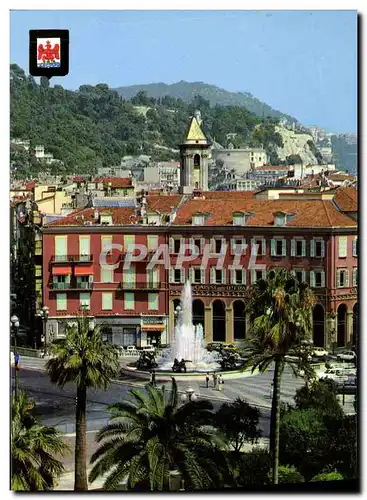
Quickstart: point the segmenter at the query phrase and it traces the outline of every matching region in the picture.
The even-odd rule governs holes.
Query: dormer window
[[[274,214],[274,225],[279,226],[283,226],[288,222],[289,222],[297,215],[293,213],[288,213],[278,212]]]
[[[112,219],[112,215],[104,214],[106,215],[101,214],[100,217],[100,224],[103,225],[112,225],[113,223]]]
[[[205,223],[205,215],[203,214],[193,214],[192,219],[192,225],[204,225]]]
[[[247,225],[249,218],[254,214],[239,212],[234,212],[233,215],[233,225],[240,226]]]

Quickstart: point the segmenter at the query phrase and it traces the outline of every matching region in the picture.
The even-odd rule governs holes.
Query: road
[[[44,372],[45,361],[33,358],[23,358],[20,373],[20,387],[26,390],[35,401],[37,410],[42,417],[44,424],[56,426],[65,434],[74,433],[76,387],[71,383],[61,389],[51,384],[48,377]],[[220,392],[212,387],[206,388],[204,382],[178,381],[178,391],[183,392],[190,386],[200,398],[209,399],[216,410],[224,401],[232,401],[239,396],[244,399],[250,404],[258,407],[261,411],[260,427],[265,438],[269,436],[269,423],[271,404],[271,384],[274,372],[270,371],[241,379],[226,380],[224,375],[223,391]],[[127,379],[123,381],[112,383],[107,391],[88,391],[87,408],[87,431],[93,431],[97,430],[107,423],[109,415],[107,409],[108,405],[118,402],[127,397],[130,389],[144,386],[144,382],[133,379]],[[296,389],[304,385],[303,379],[294,377],[289,371],[285,371],[282,378],[281,391],[281,401],[292,403]],[[353,412],[353,396],[346,396],[345,411]],[[160,385],[159,376],[157,373],[157,384]]]

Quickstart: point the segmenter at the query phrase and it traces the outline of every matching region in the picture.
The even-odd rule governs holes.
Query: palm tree
[[[178,470],[183,478],[186,489],[205,489],[211,487],[219,487],[226,478],[226,459],[222,451],[226,446],[225,442],[217,435],[213,422],[212,404],[207,401],[191,401],[179,407],[176,381],[172,381],[172,386],[168,395],[164,387],[157,388],[148,383],[144,392],[139,390],[131,390],[129,399],[110,407],[112,417],[108,425],[99,431],[97,438],[98,443],[104,442],[92,457],[90,462],[94,465],[89,477],[91,482],[101,475],[108,474],[103,487],[108,490],[115,490],[122,481],[127,479],[129,488],[136,488],[145,482],[145,487],[153,491],[167,490],[170,471],[174,469]]]
[[[315,303],[315,297],[307,283],[299,283],[289,271],[282,269],[269,271],[267,280],[259,280],[252,285],[247,298],[246,309],[249,317],[251,336],[248,342],[248,349],[249,357],[244,368],[252,367],[252,371],[257,369],[261,372],[266,371],[270,365],[274,363],[273,391],[272,400],[270,448],[272,459],[272,478],[274,484],[278,484],[279,449],[280,395],[281,378],[285,364],[289,365],[296,376],[302,368],[306,379],[312,377],[314,373],[308,362],[309,354],[302,342],[310,338],[312,329],[312,308]],[[295,354],[290,358],[286,355]]]
[[[12,407],[11,444],[12,462],[12,470],[11,489],[14,491],[43,491],[52,490],[55,485],[55,480],[64,470],[63,464],[54,457],[57,456],[61,457],[67,452],[69,448],[63,441],[62,437],[56,428],[41,425],[32,413],[33,403],[24,392],[20,392],[17,398],[13,398]]]
[[[59,343],[51,345],[53,357],[46,363],[46,369],[52,382],[63,388],[67,382],[75,382],[77,391],[76,408],[75,468],[75,476],[74,491],[83,491],[88,489],[86,466],[86,412],[87,388],[98,388],[107,389],[113,377],[117,376],[119,369],[118,348],[102,340],[100,329],[97,325],[93,330],[89,326],[89,319],[84,315],[77,318],[76,324],[67,325],[66,338]]]

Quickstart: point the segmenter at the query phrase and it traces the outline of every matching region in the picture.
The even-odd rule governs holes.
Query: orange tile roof
[[[205,191],[201,193],[202,197],[206,200],[219,200],[246,199],[253,198],[257,191]]]
[[[93,225],[99,225],[95,218],[95,214],[96,210],[93,208],[85,208],[87,209],[78,210],[62,218],[56,220],[50,223],[49,226],[80,226],[84,225],[84,222],[89,221],[93,222]],[[117,207],[110,208],[97,210],[101,214],[108,214],[112,215],[113,224],[118,225],[129,225],[134,223],[137,219],[134,213],[135,209],[133,207],[115,208]]]
[[[293,170],[293,167],[291,166],[282,165],[280,166],[266,165],[264,166],[257,167],[255,168],[255,172],[258,171],[286,171]]]
[[[98,183],[102,183],[105,185],[111,183],[111,187],[114,188],[120,188],[133,187],[132,184],[132,179],[128,177],[129,178],[109,177],[95,177],[94,182]]]
[[[242,212],[255,214],[248,221],[248,226],[274,226],[274,212],[283,212],[289,214],[295,214],[295,217],[286,224],[289,227],[325,227],[356,226],[356,222],[340,212],[330,200],[259,200],[252,198],[248,198],[243,200],[227,200],[223,199],[217,200],[190,200],[186,202],[178,209],[174,223],[174,225],[190,225],[192,221],[192,215],[195,213],[205,213],[209,214],[205,225],[210,226],[233,225],[233,212]]]
[[[75,182],[85,182],[86,180],[86,178],[81,176],[77,176],[73,177],[72,181]]]
[[[147,206],[148,210],[156,211],[160,213],[167,214],[171,212],[173,208],[176,208],[182,199],[182,195],[157,195],[149,194],[147,198]]]
[[[335,202],[342,211],[349,212],[356,212],[358,209],[358,194],[357,190],[353,187],[341,187],[336,190],[334,198]]]

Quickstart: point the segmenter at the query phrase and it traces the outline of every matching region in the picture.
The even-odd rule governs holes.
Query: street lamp
[[[193,388],[190,387],[186,389],[185,393],[181,395],[181,400],[184,404],[188,399],[189,402],[194,401],[198,398],[197,397]]]
[[[329,323],[331,336],[332,342],[332,347],[333,357],[335,354],[336,334],[336,317],[335,312],[333,312],[330,314]]]
[[[46,305],[39,311],[38,315],[41,319],[43,324],[43,334],[41,337],[41,341],[43,342],[43,346],[44,352],[46,355],[47,345],[47,322],[49,315],[49,309]]]
[[[14,332],[12,336],[14,340],[13,345],[14,343],[14,360],[15,382],[15,386],[14,393],[16,398],[17,398],[18,392],[18,382],[19,384],[18,375],[19,374],[18,369],[19,357],[17,351],[17,344],[18,330],[20,325],[18,317],[15,315],[13,315],[10,320],[10,324],[11,328]]]

